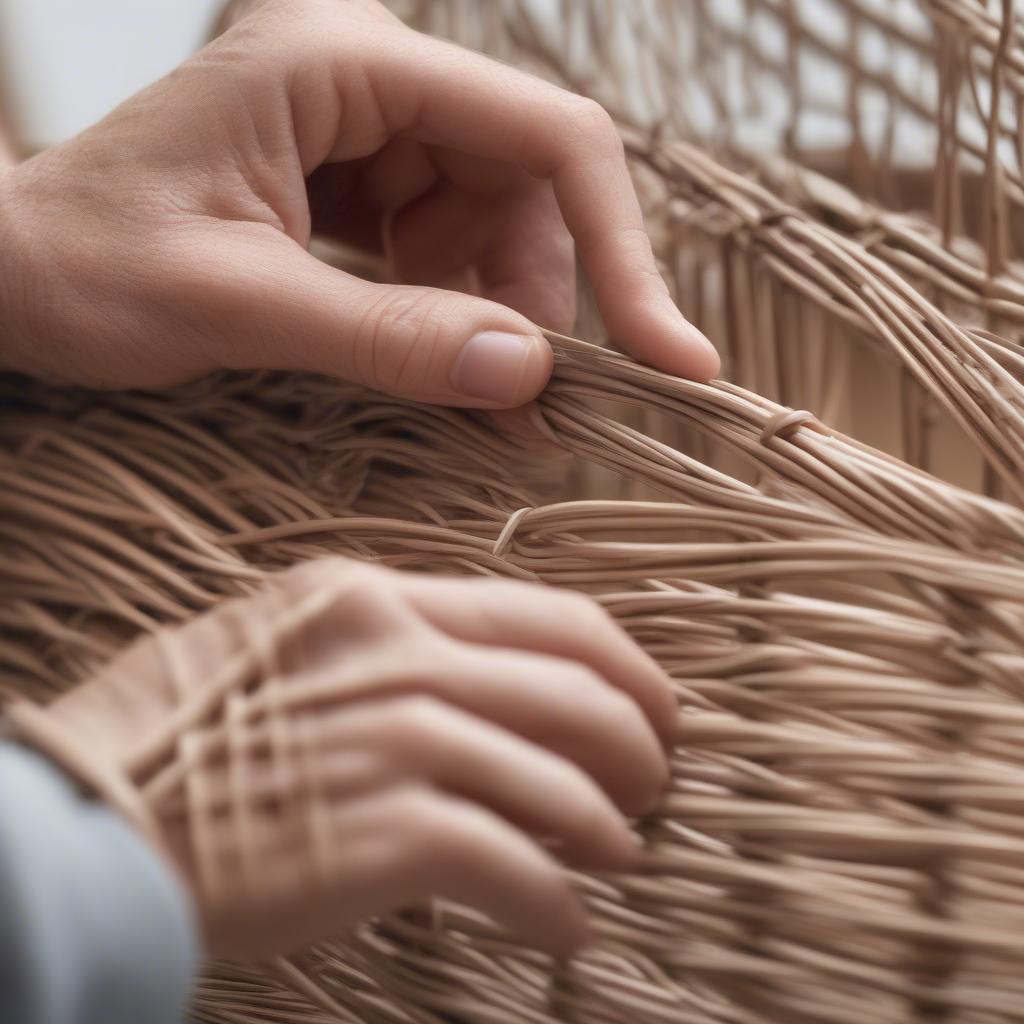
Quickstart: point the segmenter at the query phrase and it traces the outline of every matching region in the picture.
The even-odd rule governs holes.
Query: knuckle
[[[624,226],[615,233],[615,242],[624,255],[628,257],[632,266],[646,279],[663,287],[665,282],[652,257],[652,251],[650,238],[642,226]]]
[[[613,148],[619,151],[623,149],[622,141],[612,117],[602,105],[591,98],[571,94],[568,113],[568,122],[579,139],[585,139],[589,145],[597,145],[604,149]]]
[[[349,577],[357,564],[342,556],[331,555],[300,563],[284,571],[279,578],[291,593],[305,593],[323,586],[338,582]]]
[[[359,570],[350,577],[333,608],[333,618],[368,643],[387,643],[397,664],[412,658],[418,659],[422,651],[421,622],[383,569],[370,565],[369,571]]]
[[[583,635],[589,635],[599,630],[616,629],[618,628],[611,616],[593,598],[578,592],[566,591],[557,593],[556,600],[560,603],[559,614],[568,629],[579,632]]]
[[[336,630],[339,636],[358,637],[366,641],[378,640],[382,631],[397,639],[403,634],[411,616],[392,583],[390,570],[370,562],[338,556],[328,556],[297,565],[283,572],[276,584],[278,603],[292,603],[314,593],[325,590],[332,596],[320,619],[324,627]]]

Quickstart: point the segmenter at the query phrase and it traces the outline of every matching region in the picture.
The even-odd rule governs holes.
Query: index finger
[[[401,579],[402,589],[428,621],[449,635],[473,644],[518,648],[575,661],[589,666],[610,684],[630,697],[642,710],[659,737],[670,742],[678,728],[678,705],[668,677],[659,667],[596,602],[578,593],[511,580],[408,576]]]
[[[707,380],[719,372],[719,358],[710,343],[676,308],[656,265],[620,137],[611,118],[599,104],[452,44],[411,32],[402,34],[401,46],[381,47],[369,66],[373,91],[390,129],[428,143],[518,165],[534,176],[551,179],[564,221],[573,236],[611,338],[639,359],[678,375]]]

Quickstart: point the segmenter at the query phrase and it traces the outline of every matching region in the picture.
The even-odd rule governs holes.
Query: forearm
[[[79,797],[67,779],[44,759],[13,744],[0,743],[0,919],[0,1020],[31,1024],[178,1024],[183,1018],[197,959],[195,932],[186,896],[167,868],[127,823],[103,806]]]

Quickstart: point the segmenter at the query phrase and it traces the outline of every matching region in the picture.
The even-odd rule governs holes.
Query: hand
[[[495,408],[517,407],[536,395],[549,377],[552,353],[535,324],[566,333],[574,321],[574,238],[612,339],[643,361],[677,374],[707,379],[719,370],[715,351],[676,309],[656,268],[614,124],[599,105],[473,53],[409,30],[374,0],[270,0],[168,77],[129,100],[96,127],[0,176],[0,367],[98,387],[162,387],[224,367],[295,368],[322,372],[407,397],[450,405]],[[315,231],[385,255],[399,284],[370,284],[319,262],[306,249]]]
[[[626,868],[637,850],[622,815],[650,811],[668,777],[662,742],[673,734],[677,711],[667,678],[595,603],[579,595],[523,583],[414,576],[340,558],[305,564],[278,577],[258,596],[228,603],[182,627],[141,640],[90,681],[51,705],[44,715],[109,777],[127,778],[148,803],[159,845],[171,855],[193,892],[211,954],[254,958],[294,950],[372,915],[441,896],[475,905],[541,948],[564,955],[585,939],[584,916],[558,865],[536,836],[556,840],[559,851],[580,864]],[[256,650],[263,674],[243,662]]]

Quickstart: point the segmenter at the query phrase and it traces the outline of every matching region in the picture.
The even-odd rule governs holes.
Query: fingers
[[[375,98],[385,121],[396,131],[420,141],[515,165],[538,177],[551,180],[559,206],[595,290],[601,312],[611,336],[635,356],[670,372],[706,379],[718,372],[718,358],[712,346],[677,310],[658,271],[617,131],[609,116],[596,104],[478,55],[421,35],[402,33],[397,46],[380,49],[368,65]]]
[[[651,810],[667,780],[667,763],[659,735],[639,701],[649,704],[651,717],[665,730],[675,711],[664,678],[593,603],[535,586],[505,587],[460,580],[422,579],[343,560],[322,560],[285,575],[294,585],[321,586],[338,577],[338,599],[322,622],[310,628],[309,637],[337,636],[340,647],[311,639],[320,652],[316,663],[306,662],[312,688],[347,704],[398,695],[427,694],[495,724],[569,759],[594,778],[621,808],[632,815]],[[345,634],[357,633],[372,639],[347,644]],[[345,582],[356,571],[356,587]]]
[[[239,342],[246,324],[235,322],[229,332],[249,365],[303,367],[365,382],[388,392],[427,401],[492,409],[516,408],[535,397],[550,375],[551,352],[534,323],[565,330],[572,318],[570,251],[555,212],[575,240],[611,338],[640,359],[670,372],[706,380],[718,371],[718,358],[710,344],[679,314],[658,271],[617,131],[609,116],[595,103],[464,49],[409,31],[372,4],[336,4],[306,0],[306,18],[283,2],[269,4],[251,24],[262,32],[263,66],[270,69],[265,135],[297,156],[283,176],[307,176],[322,164],[379,160],[379,167],[351,192],[367,198],[372,211],[352,216],[352,235],[365,237],[379,211],[400,211],[392,227],[407,240],[414,236],[430,251],[413,261],[424,271],[448,258],[456,237],[488,237],[476,266],[483,296],[343,284],[338,275],[321,276],[292,248],[293,266],[267,267],[266,296],[254,304],[272,315],[252,324],[257,343]],[[444,153],[493,164],[501,187],[518,179],[545,183],[543,188],[504,191],[476,219],[472,202],[459,208],[469,228],[457,231],[450,204],[432,185],[435,174],[471,197],[485,192],[453,173]],[[274,199],[281,224],[305,223],[291,194]],[[337,211],[322,211],[320,179],[311,188],[317,221],[338,220]],[[436,267],[416,277],[433,283],[449,274]],[[485,232],[505,203],[508,219]],[[230,50],[229,32],[220,49]]]
[[[550,180],[561,212],[594,287],[601,312],[611,337],[639,358],[673,373],[704,379],[718,373],[718,356],[705,338],[678,312],[658,271],[616,127],[598,104],[454,45],[410,31],[389,18],[348,5],[312,4],[310,20],[285,18],[285,4],[273,5],[271,53],[286,53],[282,66],[301,169],[306,175],[322,163],[366,158],[397,137],[516,167],[539,179]]]
[[[319,808],[318,833],[328,848],[313,855],[303,846],[304,830],[283,830],[268,816],[261,815],[251,824],[261,852],[258,885],[243,885],[238,877],[226,876],[218,898],[201,906],[207,949],[237,959],[255,959],[297,950],[371,917],[426,903],[436,896],[472,906],[535,947],[557,956],[568,956],[587,941],[585,912],[557,861],[515,826],[483,807],[420,784],[401,783]]]
[[[424,618],[449,635],[474,644],[514,647],[581,662],[634,700],[644,712],[652,726],[665,741],[675,736],[679,709],[668,678],[659,667],[596,602],[580,594],[513,581],[495,580],[468,581],[449,578],[429,578],[410,575],[401,577],[401,588]]]
[[[575,662],[511,649],[477,646],[437,637],[394,638],[393,649],[351,657],[346,665],[328,662],[309,674],[303,685],[322,702],[329,695],[333,703],[347,707],[384,698],[425,695],[487,721],[573,763],[594,780],[626,815],[646,814],[657,804],[668,780],[668,765],[661,742],[636,703],[588,668]]]
[[[386,252],[397,280],[412,284],[466,290],[514,309],[542,328],[570,334],[575,319],[576,273],[573,240],[563,222],[551,185],[505,166],[452,153],[428,158],[426,148],[409,140],[395,139],[365,164],[333,164],[319,168],[307,181],[314,231],[371,251]],[[480,283],[480,288],[461,289],[456,282],[472,272]]]
[[[257,690],[247,724],[236,714],[223,751],[211,751],[202,785],[164,794],[160,812],[187,876],[195,878],[210,948],[253,957],[300,946],[366,917],[440,896],[472,905],[540,948],[566,956],[586,939],[583,909],[544,843],[550,839],[573,860],[602,868],[631,864],[636,845],[621,815],[649,811],[667,782],[667,763],[658,739],[638,701],[651,701],[662,681],[656,673],[628,695],[651,666],[593,603],[540,588],[439,581],[432,592],[398,573],[346,559],[326,559],[289,570],[259,597],[230,603],[203,618],[213,635],[194,625],[178,632],[220,657],[311,593],[321,598],[304,630],[287,641],[304,649],[297,663],[283,646],[273,659],[282,674],[272,699],[276,717],[261,715]],[[244,775],[247,811],[240,845],[237,785]],[[281,727],[284,720],[295,759],[282,761]],[[195,847],[194,820],[207,825],[202,848]],[[202,673],[201,657],[180,662],[189,673]],[[549,628],[560,622],[569,638]]]
[[[382,251],[383,229],[391,215],[428,193],[437,184],[438,172],[425,147],[411,140],[398,138],[392,140],[367,160],[324,164],[305,179],[313,232],[374,252]],[[451,237],[451,231],[445,231],[445,237]]]
[[[316,767],[316,795],[340,803],[403,782],[425,782],[452,795],[479,803],[534,835],[558,841],[561,850],[576,862],[608,868],[628,866],[636,856],[636,841],[618,810],[599,786],[575,764],[496,725],[427,696],[417,695],[365,701],[325,710],[292,723],[309,746],[307,760]],[[245,731],[247,795],[254,807],[276,808],[284,801],[293,806],[305,796],[308,777],[279,773],[280,766],[265,756],[273,750],[273,726],[263,723]],[[227,776],[213,776],[204,785],[202,813],[209,817],[229,816],[236,795]],[[180,816],[196,811],[195,803],[164,809]]]
[[[476,907],[515,934],[555,956],[568,956],[587,940],[584,911],[557,862],[520,831],[482,807],[420,787],[402,787],[339,809],[335,824],[338,841],[365,863],[366,886],[348,885],[336,905],[348,916],[352,905],[374,901],[359,917],[421,903],[430,897],[442,897]]]
[[[596,866],[623,867],[635,859],[636,843],[620,814],[600,788],[574,764],[495,725],[427,697],[409,697],[352,706],[319,725],[319,745],[341,754],[339,777],[342,786],[348,784],[354,752],[368,755],[365,763],[382,766],[386,782],[421,780],[450,794],[472,800],[535,835],[557,838],[571,858]],[[331,757],[326,755],[323,766],[330,772]]]
[[[521,651],[454,643],[444,647],[440,669],[421,674],[416,684],[423,691],[551,750],[574,763],[595,780],[625,813],[635,815],[649,812],[660,797],[668,778],[667,762],[660,741],[636,703],[585,666],[572,661]]]
[[[467,267],[475,268],[483,297],[512,308],[540,326],[561,333],[570,333],[575,319],[576,276],[573,240],[563,223],[551,185],[522,175],[513,187],[495,195],[470,192],[452,183],[441,184],[401,211],[390,222],[390,251],[400,280],[437,286],[447,275]],[[437,238],[449,240],[439,248]]]
[[[203,296],[207,337],[224,367],[302,369],[334,375],[391,394],[438,404],[487,408],[516,408],[537,395],[551,374],[552,356],[549,345],[532,322],[509,308],[473,295],[421,287],[383,285],[367,282],[328,267],[276,232],[252,230],[254,237],[242,246],[236,236],[249,228],[213,237],[187,271]]]

